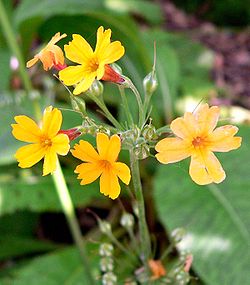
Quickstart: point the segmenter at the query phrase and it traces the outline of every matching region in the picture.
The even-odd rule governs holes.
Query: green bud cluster
[[[112,244],[108,243],[102,243],[100,246],[99,251],[100,257],[101,255],[100,264],[100,268],[103,273],[102,278],[102,284],[105,285],[113,285],[117,284],[117,277],[113,272],[114,268],[113,251],[114,249]]]

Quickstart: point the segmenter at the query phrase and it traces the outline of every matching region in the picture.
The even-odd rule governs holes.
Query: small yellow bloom
[[[110,40],[111,36],[111,29],[105,30],[102,26],[98,28],[97,35],[97,40],[95,50],[94,52],[91,47],[88,43],[83,37],[78,34],[73,34],[73,40],[69,44],[64,46],[65,53],[67,58],[76,63],[80,64],[75,66],[70,66],[60,71],[59,74],[60,79],[68,86],[75,85],[76,86],[73,92],[74,95],[78,95],[81,93],[86,91],[91,85],[95,79],[100,80],[104,76],[105,72],[105,66],[114,62],[120,59],[124,54],[124,48],[119,41],[112,42],[112,44]]]
[[[100,192],[112,199],[116,199],[120,193],[120,187],[118,179],[119,178],[127,185],[129,184],[131,177],[129,168],[126,164],[116,161],[120,152],[121,148],[121,143],[120,139],[118,135],[114,135],[109,138],[106,134],[102,133],[98,133],[96,138],[97,144],[97,148],[98,152],[94,149],[92,145],[86,141],[82,140],[77,144],[75,145],[73,150],[71,150],[73,156],[80,159],[85,162],[81,164],[76,167],[75,172],[79,174],[77,178],[82,180],[80,185],[84,185],[94,182],[100,175]]]
[[[32,66],[39,60],[42,62],[44,70],[46,71],[52,68],[53,67],[55,67],[60,70],[64,67],[65,67],[64,62],[64,55],[62,49],[56,45],[55,45],[58,41],[67,36],[66,34],[62,34],[61,36],[59,32],[52,37],[52,38],[45,48],[42,49],[39,53],[35,55],[33,59],[29,60],[26,65],[28,68]]]
[[[22,168],[28,168],[32,166],[44,158],[43,171],[43,176],[53,172],[56,168],[57,160],[57,155],[66,155],[70,149],[69,140],[68,136],[66,134],[58,133],[60,129],[62,122],[62,116],[61,111],[55,108],[53,109],[51,105],[45,109],[42,121],[42,125],[40,128],[31,118],[22,115],[14,117],[17,124],[12,124],[12,133],[15,138],[21,141],[31,143],[18,149],[15,155],[15,157],[19,163],[18,166]]]
[[[239,148],[241,144],[241,137],[233,137],[238,131],[237,127],[230,125],[226,125],[215,129],[218,121],[220,110],[217,106],[210,107],[206,104],[202,104],[195,113],[186,112],[183,118],[177,118],[171,123],[170,128],[177,137],[171,138],[165,138],[158,142],[155,148],[158,153],[156,157],[158,161],[164,164],[173,163],[184,159],[191,156],[191,161],[189,171],[189,173],[194,182],[200,185],[205,185],[213,182],[218,183],[222,182],[226,176],[224,171],[219,161],[213,153],[214,152],[227,152]]]

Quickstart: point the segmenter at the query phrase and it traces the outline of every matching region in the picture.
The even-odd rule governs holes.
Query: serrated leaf
[[[188,174],[188,166],[180,163],[171,165],[159,166],[155,180],[155,199],[161,221],[167,230],[171,231],[177,227],[184,227],[187,231],[187,235],[180,245],[181,249],[190,250],[194,256],[194,269],[207,285],[225,285],[232,284],[237,285],[248,284],[250,279],[249,269],[250,257],[250,252],[249,248],[250,240],[250,209],[249,205],[250,195],[250,180],[248,164],[250,157],[249,143],[250,144],[248,127],[242,129],[244,145],[238,150],[218,155],[227,174],[226,180],[219,185],[199,186],[193,183]]]

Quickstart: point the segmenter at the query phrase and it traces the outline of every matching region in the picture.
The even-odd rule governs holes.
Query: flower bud
[[[174,243],[175,244],[176,244],[182,241],[182,240],[186,234],[186,233],[185,229],[181,228],[177,228],[173,230],[171,234],[171,237]]]
[[[104,272],[113,271],[114,267],[114,263],[112,258],[110,257],[103,257],[102,259],[101,257],[100,263],[100,267],[102,272]]]
[[[184,271],[180,271],[176,276],[176,278],[175,278],[177,283],[176,284],[180,285],[184,285],[188,284],[190,280],[190,276],[189,273],[188,273]]]
[[[122,218],[121,216],[120,224],[125,228],[133,228],[134,224],[134,218],[132,214],[128,213],[124,212],[126,213],[123,213]]]
[[[99,220],[99,227],[101,232],[108,235],[112,233],[111,228],[111,227],[110,223],[109,223],[105,221]]]
[[[145,139],[145,140],[150,141],[157,139],[158,135],[157,136],[156,130],[154,126],[150,124],[149,124],[145,125],[145,126],[142,131],[142,134]]]
[[[133,211],[137,218],[138,216],[139,218],[139,212],[138,203],[135,201],[132,205]]]
[[[72,108],[76,111],[83,113],[81,114],[86,114],[86,106],[85,101],[81,98],[76,96],[75,95],[73,99],[71,99]]]
[[[113,63],[110,65],[115,72],[121,75],[122,75],[123,71],[122,73],[122,69],[117,63]]]
[[[153,71],[151,72],[144,78],[143,83],[144,90],[146,94],[152,94],[156,89],[158,85],[158,84],[155,72]]]
[[[114,249],[112,244],[108,243],[102,243],[99,249],[99,253],[101,256],[105,256],[108,257],[112,256],[113,252]]]
[[[148,157],[150,153],[150,149],[144,138],[139,138],[136,143],[135,147],[134,148],[134,153],[137,159],[144,159]]]
[[[94,81],[90,87],[88,91],[89,94],[90,92],[93,96],[97,96],[97,97],[102,95],[103,93],[103,85],[100,81],[96,80],[94,80]]]
[[[105,67],[105,72],[102,78],[101,79],[105,81],[108,81],[113,82],[119,84],[124,84],[122,83],[126,80],[121,75],[114,70],[111,66],[106,64]]]
[[[74,140],[75,139],[81,135],[83,133],[78,129],[80,128],[70,128],[72,129],[65,130],[61,130],[57,133],[62,133],[67,135],[68,136],[70,141]]]
[[[105,285],[116,285],[117,283],[117,279],[116,275],[112,272],[109,272],[105,273],[102,277],[102,284]]]

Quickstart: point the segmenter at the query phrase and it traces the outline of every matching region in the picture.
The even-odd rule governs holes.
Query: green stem
[[[132,177],[134,189],[135,194],[138,205],[138,209],[139,229],[140,238],[141,250],[141,257],[143,261],[145,268],[149,268],[147,263],[150,258],[151,254],[151,246],[150,237],[146,220],[145,209],[144,199],[140,177],[139,163],[135,156],[135,155],[132,149],[130,151],[130,161]]]
[[[129,86],[132,91],[136,97],[137,102],[139,110],[139,127],[142,127],[144,118],[143,104],[142,101],[140,94],[137,89],[134,85],[132,81],[129,79],[127,79]]]
[[[99,100],[99,98],[95,97],[97,96],[90,94],[92,93],[87,93],[90,99],[92,99],[101,109],[104,113],[106,117],[118,130],[122,130],[123,129],[119,122],[118,122],[110,112],[103,101],[104,100]]]
[[[85,245],[84,245],[80,229],[77,220],[75,213],[73,204],[70,196],[62,170],[59,161],[58,161],[56,170],[52,175],[55,186],[65,215],[72,235],[75,243],[77,245],[83,265],[86,277],[88,280],[88,284],[93,285],[95,284],[94,279],[91,273],[91,269],[88,260],[87,254],[85,250]]]
[[[13,54],[17,57],[19,64],[19,72],[25,89],[27,93],[27,95],[31,93],[32,89],[32,85],[27,73],[23,57],[19,46],[17,42],[15,33],[11,26],[10,22],[7,15],[6,10],[2,2],[2,0],[0,0],[0,22],[2,27],[2,31],[6,39],[8,45]],[[40,119],[41,116],[41,112],[39,104],[36,98],[33,102],[35,113],[37,119]]]
[[[125,112],[128,122],[129,126],[132,126],[133,124],[133,118],[130,111],[126,95],[123,87],[121,86],[119,86],[119,90],[121,95],[122,100]]]

